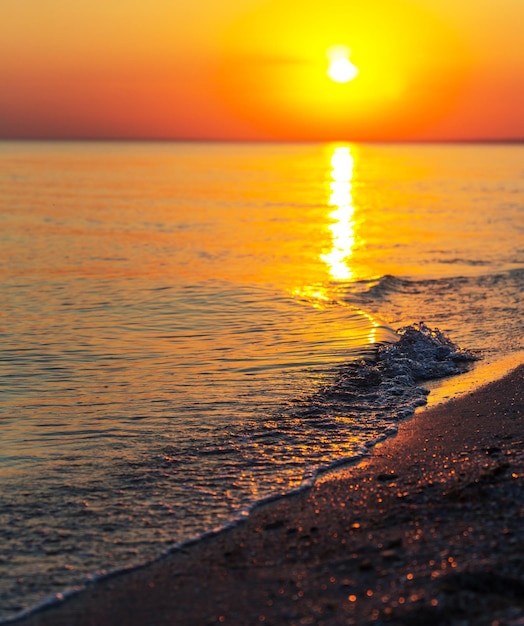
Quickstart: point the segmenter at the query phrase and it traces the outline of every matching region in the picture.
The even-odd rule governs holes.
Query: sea
[[[5,624],[47,603],[57,601],[105,575],[137,566],[244,518],[256,504],[308,487],[324,470],[360,459],[427,400],[426,380],[449,376],[520,353],[523,349],[524,225],[524,145],[516,144],[208,143],[204,142],[4,142],[0,144],[0,620]]]

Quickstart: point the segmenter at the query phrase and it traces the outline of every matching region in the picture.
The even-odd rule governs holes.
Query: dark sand
[[[27,626],[184,625],[224,624],[241,625],[348,624],[445,625],[524,625],[524,488],[523,409],[524,365],[507,377],[461,398],[420,413],[400,426],[398,435],[379,447],[365,463],[325,476],[312,490],[257,508],[243,524],[180,551],[146,567],[99,582],[66,601],[23,620]]]

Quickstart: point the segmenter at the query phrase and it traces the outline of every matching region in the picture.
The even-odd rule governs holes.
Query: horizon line
[[[524,137],[518,138],[499,138],[425,139],[351,139],[347,138],[305,139],[269,139],[213,138],[137,137],[114,137],[106,136],[84,137],[0,137],[0,142],[113,142],[130,142],[189,143],[244,143],[275,144],[307,144],[334,143],[388,144],[515,144],[524,143]]]

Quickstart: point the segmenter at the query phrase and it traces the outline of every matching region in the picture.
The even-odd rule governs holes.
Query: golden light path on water
[[[327,215],[327,228],[330,233],[331,247],[328,251],[320,254],[320,260],[325,264],[330,280],[336,282],[344,282],[356,278],[351,262],[355,249],[358,224],[355,216],[356,208],[352,193],[355,170],[356,155],[350,146],[344,145],[338,145],[332,147],[329,153],[329,165],[327,179],[327,188],[328,192],[327,203],[331,209]],[[299,295],[304,295],[320,305],[331,300],[327,287],[312,286],[295,292]],[[371,344],[376,342],[376,329],[379,325],[372,316],[363,311],[358,311],[368,319],[372,326],[368,339]]]
[[[327,264],[331,278],[338,280],[350,280],[353,276],[350,261],[355,244],[355,209],[352,196],[352,184],[354,168],[354,158],[349,147],[335,147],[331,159],[331,180],[329,184],[330,193],[328,204],[335,207],[328,215],[332,222],[328,227],[332,236],[332,249],[326,254],[322,254],[321,259]]]

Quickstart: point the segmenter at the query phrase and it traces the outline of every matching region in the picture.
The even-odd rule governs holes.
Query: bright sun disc
[[[338,58],[331,61],[328,68],[328,75],[334,82],[345,83],[351,81],[358,75],[358,68],[346,58]]]

